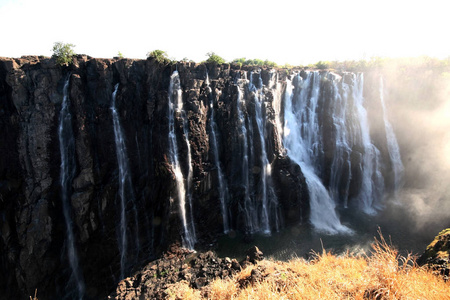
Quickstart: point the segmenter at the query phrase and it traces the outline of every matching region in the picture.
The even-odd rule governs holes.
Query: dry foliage
[[[406,257],[399,256],[397,251],[385,241],[380,234],[380,240],[375,240],[370,256],[349,254],[337,256],[325,251],[321,254],[315,254],[315,258],[311,261],[297,258],[287,262],[264,260],[255,265],[246,268],[232,278],[223,280],[217,279],[200,293],[188,287],[187,282],[182,287],[178,285],[178,291],[176,299],[374,299],[378,300],[389,299],[450,299],[450,283],[435,275],[430,270],[418,266],[410,255]],[[256,269],[259,276],[256,281],[251,272]]]
[[[35,292],[34,297],[30,296],[30,300],[38,300],[37,295],[37,289],[35,289]]]

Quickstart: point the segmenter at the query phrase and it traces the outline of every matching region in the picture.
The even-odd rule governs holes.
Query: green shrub
[[[75,54],[73,47],[75,47],[75,45],[67,43],[57,42],[55,42],[53,48],[53,53],[52,57],[56,60],[57,64],[62,65],[68,65],[72,63],[72,59]]]
[[[208,56],[208,60],[207,58],[206,63],[222,64],[225,63],[225,59],[217,55],[213,52],[210,52],[206,54]]]
[[[235,59],[231,62],[239,66],[245,65],[243,66],[252,66],[269,67],[274,68],[279,66],[274,62],[268,60],[254,59],[238,58],[240,59]]]
[[[321,69],[321,70],[330,68],[330,63],[325,61],[320,61],[316,63],[315,66],[317,69]]]
[[[167,54],[165,51],[157,49],[147,53],[147,57],[151,57],[155,59],[157,62],[162,63],[170,63],[170,59],[169,59]]]

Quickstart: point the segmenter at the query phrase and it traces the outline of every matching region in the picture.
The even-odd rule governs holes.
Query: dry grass
[[[34,297],[30,296],[30,300],[38,300],[37,295],[37,289],[35,289],[35,292]]]
[[[189,300],[202,299],[201,295],[199,290],[197,290],[190,288],[187,281],[181,281],[179,282],[171,285],[166,291],[169,296],[165,299],[174,299],[172,300],[178,299]]]
[[[315,254],[315,258],[311,262],[298,258],[285,262],[266,260],[260,262],[256,265],[248,267],[230,279],[222,280],[218,279],[211,283],[205,290],[200,293],[188,287],[186,283],[179,285],[176,299],[374,299],[378,300],[387,299],[450,299],[450,282],[446,282],[441,278],[433,275],[431,271],[416,265],[414,260],[411,256],[403,257],[399,256],[397,251],[386,242],[382,235],[373,245],[371,255],[355,255],[349,254],[337,256],[325,251],[321,254]],[[252,272],[256,268],[261,275],[258,279],[252,276]]]

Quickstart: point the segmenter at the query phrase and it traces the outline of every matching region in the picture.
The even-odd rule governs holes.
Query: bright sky
[[[110,58],[117,55],[119,51],[127,58],[145,58],[147,52],[157,49],[165,50],[171,58],[179,60],[185,57],[198,62],[206,59],[206,53],[213,51],[227,60],[243,57],[250,58],[268,59],[280,64],[289,63],[294,65],[312,63],[322,60],[340,60],[368,58],[375,56],[410,56],[427,55],[442,58],[450,56],[449,21],[449,0],[408,1],[398,0],[279,0],[272,1],[260,0],[190,0],[127,0],[123,1],[109,0],[0,0],[0,25],[1,33],[0,56],[17,57],[24,55],[42,55],[51,56],[53,43],[58,41],[75,44],[75,52],[101,58]]]

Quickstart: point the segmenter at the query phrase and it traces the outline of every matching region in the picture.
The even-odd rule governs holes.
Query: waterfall
[[[196,241],[195,230],[192,214],[192,201],[190,191],[190,185],[192,182],[192,167],[190,146],[188,136],[187,118],[183,109],[182,94],[178,72],[174,71],[171,77],[169,88],[169,109],[168,113],[169,121],[169,158],[174,173],[177,186],[177,194],[180,210],[181,219],[184,232],[183,237],[183,246],[193,250]],[[181,115],[183,122],[183,131],[188,150],[188,159],[189,167],[186,186],[178,157],[178,147],[175,129],[175,119],[176,115]],[[190,223],[187,219],[186,206],[189,205],[190,213]],[[186,205],[186,203],[186,197],[188,202]]]
[[[285,96],[285,110],[284,145],[290,158],[299,165],[303,173],[308,188],[310,201],[310,219],[312,224],[316,230],[332,234],[341,233],[351,233],[350,229],[340,223],[340,221],[335,211],[335,203],[331,198],[321,180],[317,174],[317,158],[322,149],[316,110],[319,98],[320,76],[317,72],[307,74],[307,79],[303,80],[298,74],[295,78],[296,80],[296,89],[294,94],[291,81],[287,80]]]
[[[383,118],[385,127],[387,143],[388,150],[391,163],[394,175],[394,196],[398,201],[398,193],[401,188],[403,183],[403,179],[404,167],[401,159],[400,152],[396,137],[393,129],[388,119],[387,111],[384,99],[384,88],[383,79],[380,75],[380,86],[379,90],[381,103],[383,112]]]
[[[271,175],[271,166],[267,157],[265,132],[266,124],[266,104],[264,101],[263,84],[260,76],[258,86],[253,85],[253,73],[250,73],[250,78],[248,81],[246,78],[238,80],[238,96],[236,106],[238,126],[238,134],[240,142],[242,157],[242,182],[244,189],[244,198],[242,210],[245,216],[246,229],[248,233],[262,232],[264,234],[271,235],[271,222],[277,231],[280,225],[280,217],[278,213],[279,207],[278,202],[273,185]],[[255,110],[254,121],[249,114],[243,111],[246,107],[244,89],[247,88],[248,94],[253,96],[252,102],[255,106]],[[261,147],[255,151],[255,143]]]
[[[186,146],[187,146],[188,173],[186,181],[186,193],[187,201],[189,208],[190,222],[188,223],[189,231],[191,236],[188,238],[189,242],[187,244],[189,249],[193,249],[196,239],[194,218],[193,215],[192,193],[193,173],[193,166],[192,161],[191,146],[189,140],[189,135],[188,120],[186,115],[186,111],[183,108],[181,88],[180,87],[177,99],[178,99],[178,108],[180,108],[180,111],[183,122],[183,134]]]
[[[320,132],[318,117],[319,94],[320,90],[321,77],[318,72],[309,72],[303,87],[299,94],[299,102],[296,103],[299,107],[302,138],[304,141],[306,149],[308,149],[311,162],[317,167],[319,164],[319,159],[322,155],[323,151],[322,136]]]
[[[245,100],[242,92],[240,87],[238,85],[238,95],[236,103],[236,108],[238,119],[238,128],[239,145],[241,145],[242,165],[241,173],[242,175],[242,182],[244,189],[244,205],[243,209],[245,216],[246,230],[252,234],[255,230],[256,225],[251,221],[255,218],[252,217],[253,213],[253,208],[250,197],[249,190],[250,185],[249,176],[249,169],[248,140],[246,122],[244,114],[240,106],[245,107]]]
[[[272,90],[273,98],[272,105],[274,112],[274,114],[276,133],[274,137],[276,140],[276,144],[280,152],[283,153],[282,139],[283,131],[283,127],[281,122],[280,117],[282,106],[281,102],[282,100],[282,84],[278,80],[278,73],[274,71],[269,74],[271,74],[271,78],[269,82],[269,86]],[[276,231],[278,231],[283,222],[283,217],[279,210],[280,209],[278,199],[274,187],[272,177],[272,167],[271,163],[267,160],[267,156],[264,156],[266,160],[266,171],[270,198],[269,207],[269,211],[271,214],[271,218],[273,219]]]
[[[348,139],[349,135],[347,128],[350,121],[347,117],[349,110],[349,89],[348,85],[334,74],[330,74],[330,79],[332,80],[333,90],[333,97],[331,101],[333,127],[335,132],[335,147],[331,169],[329,188],[332,199],[338,204],[340,200],[347,208],[351,177],[351,161],[350,157],[352,149],[349,145]]]
[[[81,299],[84,297],[85,285],[82,273],[79,267],[79,261],[77,251],[75,244],[75,237],[71,215],[71,207],[70,202],[72,181],[75,176],[76,169],[75,154],[75,143],[72,125],[72,117],[69,106],[70,106],[68,92],[70,75],[64,84],[63,93],[63,100],[60,113],[58,133],[61,159],[60,176],[61,192],[63,212],[66,228],[67,253],[72,273],[72,277],[75,281],[78,293],[78,298]]]
[[[253,92],[255,105],[255,117],[261,145],[260,161],[261,165],[261,172],[260,187],[259,191],[261,207],[259,216],[260,228],[264,234],[271,234],[269,211],[269,206],[275,210],[275,227],[278,228],[279,224],[278,216],[276,210],[278,206],[278,202],[274,190],[271,180],[271,168],[267,156],[265,140],[265,135],[266,117],[265,115],[266,109],[264,101],[263,86],[261,77],[259,76],[258,86],[253,85],[253,72],[250,75],[250,80],[248,88],[250,92]],[[269,83],[269,86],[273,86],[273,83]]]
[[[206,73],[206,83],[209,95],[211,115],[210,113],[210,122],[211,140],[214,159],[215,164],[217,169],[219,198],[220,200],[222,217],[223,221],[223,227],[224,233],[228,233],[230,230],[228,214],[227,202],[229,197],[228,188],[222,169],[219,158],[219,149],[217,139],[217,125],[215,121],[214,105],[213,98],[211,94],[211,89],[209,86],[209,77]]]
[[[116,100],[119,84],[116,84],[112,96],[111,110],[113,119],[113,124],[116,150],[119,172],[119,186],[120,208],[119,237],[120,242],[119,247],[121,257],[120,261],[121,269],[120,279],[124,278],[127,265],[127,261],[129,257],[128,248],[128,230],[127,215],[128,207],[131,206],[134,219],[135,231],[139,233],[137,211],[135,204],[135,199],[128,160],[124,135],[120,123],[119,115],[116,108]],[[138,234],[136,233],[134,243],[135,249],[139,250],[140,248]]]
[[[363,92],[363,83],[364,81],[363,74],[352,74],[352,94],[357,123],[353,128],[359,128],[359,132],[357,131],[363,150],[361,162],[359,167],[362,173],[361,188],[358,197],[359,204],[362,210],[368,214],[375,214],[377,209],[382,209],[381,202],[384,191],[384,179],[380,170],[380,151],[371,143],[369,123],[367,113],[367,112],[363,105],[364,101]],[[357,141],[356,137],[353,141]]]
[[[276,142],[279,150],[283,149],[282,145],[283,127],[281,119],[280,121],[280,116],[282,108],[282,85],[276,78],[276,81],[274,85],[275,87],[273,90],[273,96],[274,94],[273,102],[272,104],[274,109],[275,115],[275,123],[277,131],[276,134],[275,138],[277,139]]]
[[[268,164],[266,151],[265,149],[264,128],[262,112],[264,105],[261,93],[262,93],[262,84],[260,76],[259,78],[260,82],[257,88],[253,83],[253,71],[250,75],[250,80],[248,88],[250,92],[254,92],[255,112],[255,117],[261,145],[260,161],[261,163],[261,179],[259,192],[261,205],[260,220],[256,220],[260,222],[260,229],[266,234],[271,234],[270,230],[269,219],[267,209],[267,168]]]

